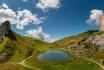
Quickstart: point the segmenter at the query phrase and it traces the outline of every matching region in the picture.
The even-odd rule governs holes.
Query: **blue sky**
[[[25,2],[21,0],[0,0],[1,5],[2,3],[6,3],[9,7],[10,8],[15,11],[26,9],[27,9],[33,13],[34,14],[36,14],[41,17],[46,17],[46,19],[42,21],[44,22],[38,25],[28,24],[30,25],[25,26],[24,30],[20,30],[15,27],[15,25],[11,25],[13,30],[14,30],[19,33],[23,35],[27,34],[26,33],[25,31],[26,31],[33,28],[33,29],[37,29],[36,28],[41,26],[42,27],[44,32],[50,35],[55,38],[61,38],[72,35],[79,34],[79,33],[87,31],[87,30],[98,29],[98,25],[90,25],[86,23],[87,19],[89,18],[90,12],[91,10],[96,9],[100,10],[104,10],[104,0],[59,0],[61,5],[60,6],[60,7],[52,9],[51,7],[47,9],[49,11],[43,11],[42,9],[38,8],[36,8],[36,2],[37,4],[38,0],[29,0],[26,2]],[[21,9],[18,9],[19,8]]]

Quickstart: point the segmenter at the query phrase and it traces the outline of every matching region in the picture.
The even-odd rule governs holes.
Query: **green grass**
[[[34,69],[30,69],[25,67],[18,64],[0,64],[0,70],[32,70]]]
[[[10,40],[9,38],[5,37],[3,41],[0,45],[0,54],[5,48],[5,47]]]
[[[93,33],[97,31],[95,30],[89,30],[89,31],[76,35],[64,38],[59,40],[53,43],[58,45],[61,46],[69,46],[75,43],[77,43],[82,40],[87,38],[93,34]]]
[[[100,31],[95,34],[95,35],[99,35],[104,34],[104,31]]]
[[[71,60],[62,62],[54,62],[56,63],[48,62],[39,62],[39,61],[35,55],[34,54],[31,58],[27,59],[26,64],[29,66],[39,68],[41,70],[102,70],[99,66],[91,62],[84,60],[80,58],[76,57],[73,56]]]
[[[37,57],[40,54],[49,50],[58,50],[66,52],[69,54],[68,49],[64,47],[80,41],[81,40],[88,37],[93,34],[93,31],[89,31],[84,33],[83,33],[76,36],[74,36],[63,39],[54,43],[48,43],[41,41],[40,40],[28,37],[22,36],[14,32],[13,33],[17,39],[18,40],[12,40],[10,39],[11,38],[5,37],[3,41],[0,45],[0,52],[2,53],[6,51],[4,50],[9,50],[9,49],[5,47],[8,46],[12,46],[14,47],[13,54],[13,55],[9,61],[3,64],[0,64],[0,70],[32,70],[34,69],[30,69],[18,64],[15,64],[15,62],[19,63],[20,62],[24,60],[27,60],[25,61],[26,65],[27,65],[33,68],[36,68],[42,70],[102,70],[99,66],[93,63],[80,58],[79,57],[71,56],[71,59],[67,60],[69,61],[59,62],[52,63],[50,62],[40,62]],[[60,41],[64,42],[62,43],[60,43]],[[14,64],[12,64],[13,62]]]

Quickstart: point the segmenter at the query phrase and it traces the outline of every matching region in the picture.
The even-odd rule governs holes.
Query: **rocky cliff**
[[[7,36],[11,30],[10,26],[10,22],[8,21],[6,21],[0,25],[0,42],[3,40],[3,36]]]

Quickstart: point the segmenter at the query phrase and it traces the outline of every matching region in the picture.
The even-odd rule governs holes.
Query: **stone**
[[[10,23],[11,22],[7,21],[3,23],[2,26],[3,31],[3,35],[7,35],[11,29],[10,27]]]
[[[0,43],[3,39],[3,36],[7,36],[9,32],[10,30],[11,32],[10,23],[9,21],[6,21],[0,25]]]

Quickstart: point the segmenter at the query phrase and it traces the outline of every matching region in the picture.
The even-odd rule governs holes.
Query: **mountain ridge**
[[[74,42],[78,42],[89,37],[91,35],[96,32],[98,32],[98,30],[88,30],[88,31],[75,35],[69,36],[58,40],[54,42],[53,43],[63,46],[69,46],[70,43],[70,45],[73,44]],[[62,41],[62,45],[61,43]],[[82,37],[81,38],[81,36],[82,36]]]

